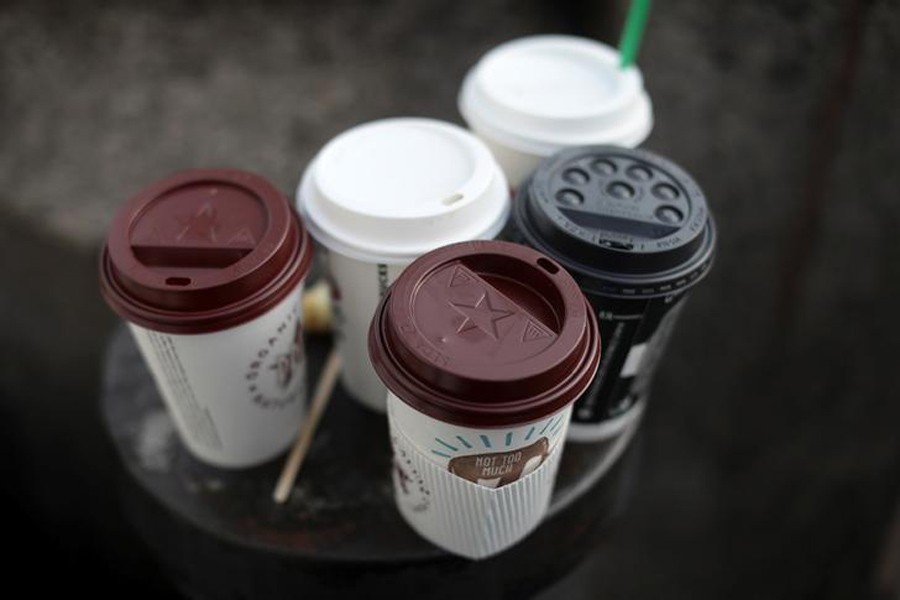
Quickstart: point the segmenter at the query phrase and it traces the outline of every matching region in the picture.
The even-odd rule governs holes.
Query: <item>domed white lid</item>
[[[386,262],[405,262],[438,247],[454,242],[495,237],[504,226],[510,207],[509,191],[504,175],[483,142],[464,129],[441,121],[419,118],[393,118],[363,124],[338,135],[323,147],[305,171],[297,192],[297,205],[311,234],[321,243],[330,249],[360,260]]]
[[[505,43],[489,51],[467,74],[458,98],[459,110],[471,127],[510,147],[546,156],[568,146],[595,144],[612,144],[635,147],[646,138],[653,126],[652,108],[639,71],[636,67],[619,68],[619,52],[597,41],[572,36],[549,35],[522,38]]]

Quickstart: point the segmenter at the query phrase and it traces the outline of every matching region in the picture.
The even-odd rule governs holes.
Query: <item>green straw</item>
[[[626,19],[625,24],[619,45],[619,49],[621,58],[620,67],[624,69],[634,64],[639,50],[650,7],[650,0],[632,0]]]

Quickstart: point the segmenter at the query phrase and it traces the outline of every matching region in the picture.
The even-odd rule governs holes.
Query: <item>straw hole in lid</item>
[[[605,239],[599,239],[597,242],[599,245],[614,249],[631,251],[634,247],[634,245],[630,243],[626,243]]]
[[[559,267],[546,258],[542,257],[537,259],[537,264],[546,271],[554,275],[559,272]]]
[[[164,281],[167,285],[179,287],[184,287],[190,285],[192,280],[186,277],[169,277]]]
[[[456,193],[442,200],[441,203],[447,206],[451,206],[464,199],[464,195],[460,193]]]

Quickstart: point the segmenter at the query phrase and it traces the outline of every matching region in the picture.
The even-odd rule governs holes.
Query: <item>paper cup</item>
[[[569,436],[570,440],[589,441],[603,439],[638,403],[647,399],[655,370],[690,290],[708,274],[714,258],[717,232],[703,192],[693,178],[667,159],[643,150],[609,146],[585,146],[562,151],[544,161],[525,186],[520,187],[507,236],[554,258],[575,276],[596,313],[605,348],[595,382],[575,405]]]
[[[329,252],[327,258],[331,282],[334,317],[335,342],[344,364],[341,375],[343,387],[361,403],[371,409],[381,412],[385,410],[386,390],[372,368],[369,360],[366,339],[372,314],[389,286],[403,270],[406,264],[372,263],[348,257],[337,252]]]
[[[337,344],[343,360],[342,384],[363,405],[380,412],[385,412],[386,389],[373,370],[367,355],[367,332],[373,313],[388,286],[413,259],[439,246],[465,240],[492,239],[504,228],[509,212],[509,191],[504,175],[483,143],[462,128],[430,119],[400,118],[373,122],[355,127],[332,140],[318,154],[303,175],[297,194],[297,204],[313,236],[327,249],[336,315]]]
[[[612,144],[629,147],[636,147],[650,134],[653,122],[652,108],[640,72],[636,67],[620,68],[618,51],[594,40],[570,36],[546,35],[517,39],[498,46],[483,56],[465,77],[458,99],[459,110],[468,125],[489,147],[504,171],[511,186],[516,189],[544,158],[564,148],[589,144]]]
[[[515,482],[495,489],[488,488],[460,477],[437,465],[414,447],[401,429],[389,418],[394,464],[392,475],[397,508],[409,525],[422,537],[451,553],[475,560],[490,557],[518,543],[538,526],[547,512],[562,453],[561,447],[547,455],[541,465]]]
[[[101,291],[112,309],[126,319],[185,445],[199,459],[220,467],[246,467],[266,461],[287,448],[298,430],[304,413],[305,379],[301,301],[303,281],[311,263],[311,243],[284,196],[262,178],[242,171],[213,169],[180,172],[141,191],[115,216],[101,259]]]
[[[369,350],[376,371],[390,391],[388,398],[389,422],[394,453],[395,496],[400,513],[420,535],[452,553],[477,559],[497,553],[520,540],[538,525],[548,506],[573,403],[588,386],[596,371],[600,350],[595,317],[573,279],[553,261],[525,247],[504,242],[468,242],[445,247],[419,258],[402,273],[378,307],[370,329]]]

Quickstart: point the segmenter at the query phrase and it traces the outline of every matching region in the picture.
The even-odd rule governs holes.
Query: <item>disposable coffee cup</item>
[[[568,439],[591,441],[618,435],[641,413],[632,408],[647,397],[653,375],[689,290],[707,274],[713,259],[717,233],[704,196],[694,179],[669,160],[646,151],[609,146],[591,146],[565,150],[546,160],[519,192],[510,224],[509,237],[543,252],[564,266],[575,277],[597,314],[605,349],[595,381],[575,406]]]
[[[156,183],[138,193],[115,215],[100,261],[101,292],[112,309],[127,321],[185,446],[196,458],[216,466],[234,468],[260,464],[288,448],[303,418],[306,381],[301,301],[304,278],[311,264],[312,244],[286,198],[272,185],[257,175],[227,168],[184,171]]]
[[[488,145],[503,169],[511,186],[515,189],[525,180],[544,158],[566,148],[591,144],[613,144],[635,148],[649,135],[653,124],[652,106],[639,70],[633,66],[621,69],[619,52],[614,48],[590,39],[560,35],[542,35],[513,40],[496,47],[483,56],[465,77],[458,98],[459,110],[470,129]]]
[[[395,282],[379,306],[370,328],[369,351],[376,371],[389,390],[388,417],[394,456],[393,476],[397,506],[406,521],[424,538],[453,553],[475,559],[493,555],[516,543],[537,526],[547,510],[574,400],[589,386],[598,365],[601,345],[594,314],[574,280],[555,262],[529,248],[511,242],[463,242],[428,253],[410,265]]]
[[[411,261],[432,249],[458,241],[494,238],[505,226],[509,212],[509,190],[502,172],[485,145],[463,128],[435,120],[415,118],[395,118],[360,125],[334,138],[319,152],[305,172],[297,191],[297,204],[313,237],[327,250],[335,313],[336,344],[344,362],[341,377],[344,388],[364,406],[385,413],[386,390],[372,368],[367,351],[367,332],[376,307],[390,285]]]

